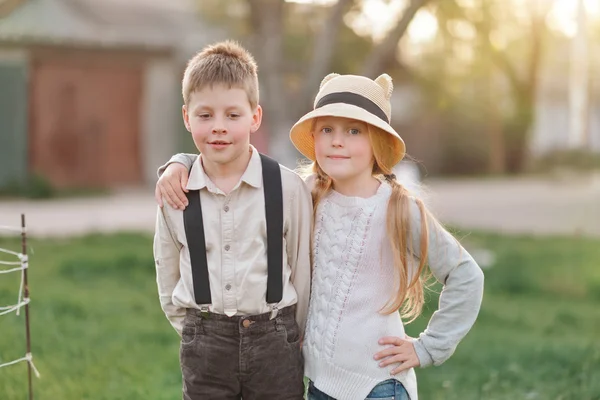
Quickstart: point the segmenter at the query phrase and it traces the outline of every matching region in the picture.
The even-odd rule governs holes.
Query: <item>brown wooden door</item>
[[[33,171],[46,177],[57,187],[106,187],[141,183],[140,134],[141,66],[113,60],[107,55],[103,58],[45,57],[34,62],[32,71],[30,111],[30,160]]]

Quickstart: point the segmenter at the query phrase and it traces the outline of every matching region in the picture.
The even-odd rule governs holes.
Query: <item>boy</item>
[[[310,287],[310,244],[312,209],[311,194],[296,174],[259,153],[250,143],[250,135],[260,127],[262,110],[259,104],[257,68],[252,56],[235,42],[223,42],[205,48],[188,62],[182,83],[184,123],[201,155],[196,158],[191,169],[187,186],[187,208],[183,211],[166,205],[158,210],[154,249],[160,303],[169,321],[181,337],[180,360],[183,378],[183,396],[185,400],[206,399],[303,399],[303,364],[300,342],[305,325]]]

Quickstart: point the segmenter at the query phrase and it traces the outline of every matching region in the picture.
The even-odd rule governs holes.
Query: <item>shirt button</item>
[[[225,288],[227,291],[231,290],[231,284],[227,284],[225,287]]]
[[[224,206],[224,211],[227,212],[229,211],[229,206],[227,205]]]
[[[230,245],[228,244],[226,245],[225,245],[224,249],[227,251],[231,250],[230,249]]]

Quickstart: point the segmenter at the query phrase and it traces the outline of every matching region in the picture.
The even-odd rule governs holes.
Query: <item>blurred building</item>
[[[570,81],[569,76],[571,64],[573,61],[571,43],[565,39],[546,49],[545,58],[541,68],[540,81],[536,103],[536,119],[532,132],[530,146],[532,154],[539,155],[555,150],[564,150],[570,147],[570,126],[571,110],[569,101]],[[585,121],[586,135],[584,148],[591,151],[600,153],[600,44],[590,40],[588,53],[589,63],[589,75],[587,88],[588,96],[588,104]]]
[[[154,181],[156,167],[175,152],[182,137],[180,79],[187,59],[200,48],[219,37],[220,33],[199,20],[193,0],[0,0],[0,186],[12,180],[22,180],[33,173],[42,175],[57,187],[101,187],[141,184]]]

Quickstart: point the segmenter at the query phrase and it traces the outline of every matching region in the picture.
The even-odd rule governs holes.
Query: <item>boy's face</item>
[[[373,152],[366,123],[351,119],[336,117],[319,117],[316,122],[314,131],[315,151],[316,159],[319,165],[328,176],[335,180],[341,181],[351,179],[368,177],[372,176],[373,160]]]
[[[247,94],[243,89],[234,87],[230,88],[222,84],[216,84],[191,93],[188,104],[183,106],[183,115],[185,126],[192,135],[193,140],[196,146],[208,162],[224,165],[234,162],[248,153],[250,142],[250,134],[256,132],[260,126],[262,117],[262,110],[259,105],[253,110],[249,102]]]

